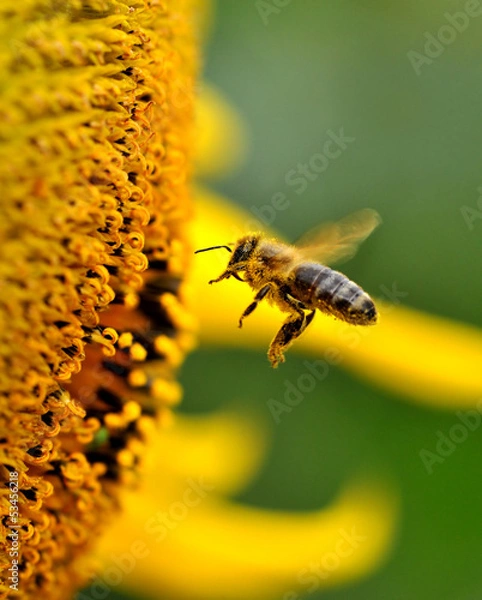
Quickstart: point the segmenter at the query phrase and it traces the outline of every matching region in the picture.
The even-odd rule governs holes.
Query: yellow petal
[[[201,599],[281,598],[283,594],[330,588],[368,574],[377,567],[387,554],[393,539],[397,510],[397,502],[392,494],[378,485],[371,487],[354,485],[339,496],[330,507],[311,513],[270,512],[206,499],[205,503],[187,517],[184,526],[174,530],[166,537],[164,549],[170,560],[156,563],[155,549],[141,568],[143,578],[159,589],[159,579],[163,589],[179,598]],[[157,574],[148,564],[149,559],[160,568]]]
[[[264,457],[268,434],[267,429],[259,418],[254,419],[245,414],[226,410],[204,416],[176,416],[175,425],[156,438],[149,453],[151,459],[146,466],[146,487],[154,493],[157,487],[160,493],[164,493],[166,482],[157,483],[156,472],[163,472],[172,485],[173,478],[185,484],[185,480],[190,477],[196,478],[203,477],[216,489],[217,493],[233,493],[243,488],[259,468]]]
[[[478,328],[421,312],[410,308],[377,302],[381,315],[379,326],[368,329],[360,329],[350,332],[348,326],[338,325],[325,333],[327,322],[318,322],[315,327],[300,344],[298,350],[315,355],[329,345],[339,348],[341,364],[356,372],[361,376],[389,390],[431,405],[449,409],[475,407],[482,394],[482,379],[480,367],[482,359],[482,333]]]
[[[122,572],[122,584],[135,590],[139,583],[156,598],[161,594],[175,598],[221,600],[257,598],[278,598],[284,593],[331,587],[364,576],[377,567],[386,555],[393,539],[398,510],[396,494],[389,487],[374,481],[356,482],[349,486],[327,507],[321,510],[303,513],[264,510],[232,504],[219,497],[226,489],[212,469],[212,461],[229,461],[239,449],[240,435],[229,440],[214,430],[225,426],[227,435],[235,432],[234,415],[209,416],[202,426],[214,433],[211,451],[204,452],[206,432],[196,432],[194,423],[182,424],[177,441],[171,434],[172,447],[165,440],[151,444],[144,481],[139,489],[126,495],[124,518],[115,522],[100,544],[98,552],[104,564],[96,582],[97,590],[111,583],[114,571]],[[189,465],[186,461],[176,462],[177,443],[190,432],[193,436],[193,453],[197,442],[201,442],[200,457]],[[168,463],[180,466],[179,473],[164,471]],[[249,434],[247,420],[243,426],[245,434]],[[223,450],[229,456],[223,459]]]
[[[218,599],[279,598],[283,593],[329,588],[363,576],[374,570],[386,556],[392,542],[397,511],[395,497],[381,488],[355,487],[342,494],[329,508],[309,513],[277,513],[233,505],[210,498],[200,496],[198,505],[186,506],[180,498],[164,508],[152,498],[138,495],[132,496],[126,507],[125,519],[115,525],[100,550],[106,564],[106,570],[98,575],[102,581],[109,568],[127,554],[138,554],[134,569],[127,574],[124,582],[127,588],[137,589],[139,581],[157,597],[163,592],[170,597],[193,599]]]
[[[320,379],[327,376],[333,365],[337,364],[390,391],[424,403],[449,408],[473,407],[482,394],[482,332],[475,327],[434,316],[410,308],[377,301],[381,313],[380,324],[369,328],[355,327],[319,314],[307,332],[297,340],[289,352],[298,351],[314,356],[323,362],[316,365]],[[242,330],[237,327],[239,316],[252,300],[254,293],[247,285],[230,279],[211,286],[207,283],[223,271],[227,263],[227,253],[221,250],[196,256],[190,282],[198,300],[193,307],[201,324],[201,338],[204,343],[225,346],[266,349],[284,318],[282,313],[263,302],[244,323]],[[262,228],[251,215],[206,191],[199,191],[197,216],[192,237],[196,248],[233,242],[243,233]]]
[[[245,158],[247,149],[247,137],[245,133],[245,126],[240,116],[214,87],[204,83],[199,94],[197,107],[196,165],[198,175],[212,178],[225,175],[236,169]]]

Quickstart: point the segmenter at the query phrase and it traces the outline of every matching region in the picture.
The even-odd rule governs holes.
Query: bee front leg
[[[221,281],[230,277],[233,276],[237,278],[238,278],[236,273],[228,270],[226,270],[217,278],[209,281],[208,283],[211,284]]]
[[[278,364],[285,361],[284,353],[294,340],[300,336],[312,321],[315,314],[315,309],[306,316],[303,311],[292,313],[285,322],[271,343],[268,353],[268,357],[271,363],[273,368],[277,368]]]
[[[207,283],[212,284],[228,278],[233,277],[239,281],[244,282],[244,280],[239,276],[239,272],[245,270],[244,264],[237,264],[235,268],[229,268],[224,271],[218,278],[211,280]]]
[[[270,289],[272,285],[268,284],[261,288],[258,292],[255,297],[253,302],[248,306],[240,317],[238,325],[240,329],[242,326],[242,321],[255,310],[259,302],[266,296]]]
[[[312,322],[316,312],[316,310],[312,310],[307,316],[305,326],[303,330],[307,328],[310,323]]]

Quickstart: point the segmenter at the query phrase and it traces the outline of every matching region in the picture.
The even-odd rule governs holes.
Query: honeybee
[[[374,302],[363,289],[343,274],[320,263],[330,263],[354,254],[358,245],[374,230],[381,220],[377,212],[370,209],[363,209],[338,222],[317,227],[301,238],[296,245],[289,245],[273,238],[268,238],[261,233],[250,233],[240,238],[236,243],[200,249],[194,253],[226,248],[232,255],[222,275],[208,282],[212,284],[232,277],[248,284],[256,293],[252,303],[245,309],[238,321],[241,328],[243,320],[255,310],[259,302],[265,299],[289,315],[272,341],[268,351],[268,357],[274,369],[285,360],[284,353],[295,339],[299,337],[313,320],[317,310],[354,325],[375,325],[378,317]]]

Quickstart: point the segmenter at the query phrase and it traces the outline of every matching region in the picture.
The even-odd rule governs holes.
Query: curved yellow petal
[[[482,395],[482,376],[480,368],[482,357],[482,331],[475,327],[405,307],[391,305],[378,301],[381,316],[379,325],[373,328],[353,331],[346,326],[338,327],[331,333],[332,346],[340,349],[340,362],[361,376],[389,390],[440,408],[468,408],[476,406]],[[325,343],[319,343],[327,324],[324,319],[302,340],[298,349],[314,355],[319,354],[329,340],[327,331]]]
[[[247,414],[226,410],[216,413],[200,416],[187,416],[177,415],[174,425],[153,440],[145,475],[147,489],[155,494],[156,490],[165,495],[166,491],[166,481],[158,482],[155,472],[163,472],[171,490],[174,480],[176,487],[183,486],[188,478],[203,478],[220,493],[234,493],[243,488],[258,470],[264,457],[268,438],[267,428],[259,418],[252,418]]]
[[[248,146],[245,126],[241,117],[225,99],[219,91],[209,84],[203,83],[197,101],[197,126],[195,163],[197,174],[213,178],[225,175],[237,168],[245,158]]]
[[[170,597],[198,600],[274,599],[286,594],[325,589],[366,575],[379,565],[386,555],[392,542],[397,518],[398,504],[395,494],[377,483],[350,486],[328,508],[310,513],[273,512],[226,503],[216,498],[216,490],[204,489],[188,503],[181,497],[162,507],[157,499],[145,494],[133,494],[127,499],[125,520],[116,524],[99,549],[107,566],[100,579],[128,552],[138,554],[133,569],[126,574],[123,585],[136,589],[139,581],[157,597],[161,591]]]
[[[369,328],[355,327],[318,314],[311,328],[297,340],[290,351],[300,351],[317,357],[317,379],[325,378],[334,364],[338,364],[391,391],[428,404],[449,408],[473,407],[482,395],[482,331],[472,326],[429,315],[411,308],[377,301],[381,313],[380,324]],[[196,291],[197,303],[193,306],[201,325],[201,340],[207,344],[266,349],[284,318],[278,310],[261,303],[254,313],[245,322],[242,330],[237,327],[239,316],[252,300],[253,292],[247,285],[231,279],[209,287],[208,281],[219,275],[227,263],[227,253],[221,250],[195,256],[190,284]],[[196,248],[232,242],[247,231],[262,228],[253,216],[206,191],[200,191],[192,238]]]

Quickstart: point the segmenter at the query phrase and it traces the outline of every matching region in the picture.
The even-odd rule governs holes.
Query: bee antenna
[[[223,248],[229,251],[230,252],[232,252],[232,250],[229,246],[225,245],[221,245],[219,246],[215,246],[202,249],[198,250],[194,252],[195,254],[198,253],[212,250],[216,249],[220,249]]]

